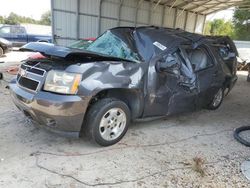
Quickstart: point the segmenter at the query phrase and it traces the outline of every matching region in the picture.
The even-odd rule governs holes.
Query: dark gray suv
[[[152,27],[125,27],[121,28],[115,28],[107,31],[98,38],[84,50],[75,49],[40,43],[30,43],[24,46],[22,50],[36,51],[42,53],[46,58],[26,60],[21,66],[16,79],[11,82],[10,87],[12,98],[17,107],[26,115],[45,127],[55,132],[78,136],[83,132],[103,147],[117,143],[125,134],[131,121],[164,117],[174,114],[193,111],[203,108],[207,108],[213,110],[218,108],[221,104],[225,95],[231,90],[237,80],[236,71],[236,59],[237,51],[231,40],[227,37],[210,37],[189,33],[179,29],[175,29]]]

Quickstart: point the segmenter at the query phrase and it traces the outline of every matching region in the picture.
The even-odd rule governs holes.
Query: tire
[[[4,51],[2,47],[0,45],[0,56],[1,58],[4,54]]]
[[[93,104],[88,111],[86,115],[86,128],[85,133],[87,137],[94,141],[98,144],[102,146],[109,146],[114,144],[120,141],[126,133],[130,122],[130,111],[127,105],[123,102],[119,100],[111,98],[105,98],[107,99],[102,99]]]
[[[213,99],[207,107],[207,109],[211,110],[215,110],[219,108],[223,101],[224,97],[224,89],[222,88],[221,87],[215,95],[214,95]]]

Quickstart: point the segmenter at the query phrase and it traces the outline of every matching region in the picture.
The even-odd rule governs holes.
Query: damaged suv
[[[97,143],[103,146],[107,146],[117,143],[125,134],[131,121],[164,117],[175,114],[192,111],[203,108],[207,108],[213,110],[218,108],[221,104],[225,95],[231,90],[237,80],[236,71],[236,59],[237,51],[232,41],[227,37],[208,37],[183,31],[178,29],[151,27],[121,27],[108,30],[98,38],[84,50],[75,49],[43,43],[30,43],[24,46],[21,50],[41,52],[46,58],[24,60],[16,79],[10,83],[11,95],[15,104],[24,114],[45,127],[55,132],[78,136],[84,133]]]

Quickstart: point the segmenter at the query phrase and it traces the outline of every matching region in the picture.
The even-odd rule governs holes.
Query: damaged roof
[[[250,1],[246,0],[154,0],[151,2],[155,3],[155,7],[160,4],[168,7],[175,8],[185,11],[206,15],[217,12],[217,11],[224,10],[229,8],[238,6],[245,10],[250,10]],[[147,0],[149,1],[151,0]]]

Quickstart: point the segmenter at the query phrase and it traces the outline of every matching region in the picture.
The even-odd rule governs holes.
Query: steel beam
[[[184,25],[184,30],[188,29],[187,28],[187,24],[188,16],[188,11],[186,11]]]
[[[202,30],[202,34],[204,34],[205,29],[206,17],[205,15],[204,17]]]
[[[80,13],[79,15],[80,9],[80,0],[77,0],[76,15],[76,37],[78,41],[80,37]]]
[[[162,0],[158,0],[158,1],[154,7],[153,10],[155,10],[158,6]]]
[[[197,25],[198,18],[198,14],[195,14],[195,22],[193,32],[195,33]]]
[[[164,4],[162,16],[161,25],[163,27],[165,22],[166,12],[167,5],[166,7]]]
[[[123,4],[124,0],[120,0],[119,8],[118,9],[118,13],[117,24],[118,28],[120,25],[121,15],[121,11]]]
[[[52,32],[52,42],[55,43],[56,43],[55,36],[55,23],[54,8],[54,0],[51,0],[51,18]]]
[[[99,7],[98,21],[98,35],[102,34],[101,33],[101,18],[102,10],[101,12],[102,8],[102,5],[104,1],[105,0],[100,0]]]
[[[176,8],[175,7],[174,17],[173,28],[176,28],[177,15],[177,11],[178,12]]]

